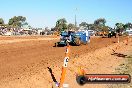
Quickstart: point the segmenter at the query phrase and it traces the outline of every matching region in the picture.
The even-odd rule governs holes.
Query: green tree
[[[106,26],[105,25],[106,21],[105,18],[100,18],[94,21],[94,28],[97,30],[102,31],[105,32],[103,31],[108,31],[108,27]]]
[[[125,29],[129,28],[127,29],[132,28],[132,23],[129,22],[125,24],[124,27]]]
[[[86,22],[81,22],[83,23],[79,24],[80,28],[81,26],[87,28],[88,28],[88,23]]]
[[[124,28],[124,24],[122,23],[116,23],[115,25],[116,27],[116,31],[119,33],[124,31],[122,30],[126,29]]]
[[[102,29],[103,32],[108,32],[110,30],[108,29],[112,29],[108,26],[103,26]]]
[[[89,24],[87,25],[88,29],[93,30],[97,29],[95,28],[97,27],[93,24]]]
[[[26,17],[20,16],[14,16],[13,18],[9,19],[8,25],[12,25],[14,27],[22,27],[24,25],[22,24],[28,23],[26,21]]]
[[[75,28],[75,25],[71,23],[68,24],[68,29],[70,30]]]
[[[94,24],[99,26],[102,25],[100,26],[105,26],[106,20],[104,18],[100,18],[96,20],[95,19]]]
[[[95,28],[94,24],[89,24],[86,22],[81,22],[83,23],[79,24],[80,28],[82,25],[82,27],[87,28],[92,30],[96,29]]]
[[[95,19],[93,26],[96,31],[101,31],[98,33],[100,33],[104,36],[106,36],[110,28],[110,27],[105,25],[106,23],[106,19],[104,18],[100,18],[96,20]]]
[[[65,18],[64,18],[57,20],[55,29],[56,27],[57,31],[62,32],[60,31],[65,31],[67,28],[67,23],[66,25],[67,22]]]
[[[4,21],[1,17],[0,19],[0,25],[3,25],[4,23]]]

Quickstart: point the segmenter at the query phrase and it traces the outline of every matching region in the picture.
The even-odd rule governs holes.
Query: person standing
[[[86,32],[86,40],[89,44],[90,42],[90,35],[88,31],[89,30],[84,31]]]

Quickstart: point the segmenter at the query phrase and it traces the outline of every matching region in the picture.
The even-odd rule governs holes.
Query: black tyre
[[[81,45],[81,40],[78,36],[76,39],[75,37],[75,43],[77,46]]]
[[[77,75],[76,80],[79,85],[84,85],[86,83],[87,79],[83,76],[78,76]]]

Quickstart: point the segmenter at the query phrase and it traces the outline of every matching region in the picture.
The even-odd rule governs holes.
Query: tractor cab
[[[56,43],[58,43],[58,45],[62,45],[63,46],[67,45],[67,41],[69,38],[69,34],[66,32],[61,32],[60,37],[60,41]]]

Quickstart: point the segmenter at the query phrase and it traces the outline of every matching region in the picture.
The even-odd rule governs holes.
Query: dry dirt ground
[[[52,88],[53,82],[49,72],[48,71],[47,67],[53,68],[52,69],[54,74],[58,82],[60,79],[61,71],[61,67],[62,67],[65,54],[65,48],[67,47],[53,47],[54,43],[58,41],[58,38],[51,36],[25,36],[19,37],[21,36],[7,37],[1,36],[0,39],[0,88]],[[107,86],[102,84],[102,85],[95,84],[95,85],[92,84],[88,85],[80,86],[76,83],[75,76],[78,66],[82,66],[85,70],[88,73],[92,73],[94,74],[99,73],[103,74],[104,73],[113,73],[116,67],[124,61],[121,57],[112,56],[111,53],[113,53],[113,51],[122,51],[122,52],[126,51],[128,46],[130,48],[131,44],[131,40],[130,40],[128,45],[125,45],[124,40],[126,40],[126,38],[124,37],[120,37],[120,42],[122,43],[117,44],[117,38],[113,38],[109,39],[107,38],[93,37],[92,36],[90,44],[86,45],[78,46],[71,46],[70,58],[69,60],[67,73],[65,81],[65,83],[69,84],[69,88],[106,88],[108,85]]]

